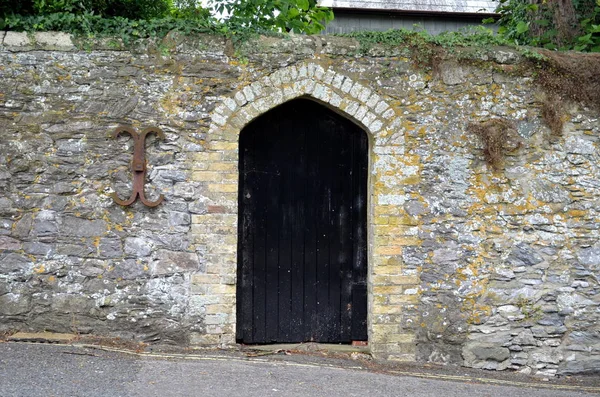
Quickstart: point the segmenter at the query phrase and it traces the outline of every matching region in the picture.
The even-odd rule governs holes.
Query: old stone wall
[[[512,369],[543,375],[600,370],[600,245],[598,238],[600,172],[598,164],[599,114],[579,104],[568,104],[563,136],[552,138],[539,113],[543,96],[519,55],[512,50],[498,49],[445,58],[429,73],[400,48],[374,48],[362,56],[355,40],[333,37],[264,38],[234,48],[222,38],[208,36],[192,39],[170,37],[160,43],[142,43],[127,49],[111,40],[76,46],[67,35],[0,33],[0,331],[41,330],[131,337],[142,341],[216,346],[235,344],[237,247],[238,135],[249,121],[292,98],[310,97],[360,125],[370,135],[369,228],[369,344],[373,354],[382,358],[452,363],[487,369]],[[126,135],[113,139],[110,135],[119,124],[162,128],[166,139],[147,138],[148,194],[151,200],[164,193],[165,201],[154,209],[138,203],[126,208],[113,203],[112,192],[126,199],[131,191],[130,161],[134,142]],[[507,150],[504,165],[496,171],[484,161],[482,142],[466,125],[501,117],[515,122],[522,143]]]

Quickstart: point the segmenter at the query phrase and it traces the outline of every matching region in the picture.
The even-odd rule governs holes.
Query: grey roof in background
[[[448,1],[440,0],[351,0],[320,0],[319,4],[326,7],[339,8],[371,10],[382,10],[397,11],[447,13],[466,13],[470,14],[479,13],[494,13],[497,6],[498,2],[494,0],[450,0]]]

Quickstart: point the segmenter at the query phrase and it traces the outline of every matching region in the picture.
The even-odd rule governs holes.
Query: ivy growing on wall
[[[499,20],[499,34],[516,44],[543,47],[547,49],[573,50],[591,52],[600,52],[600,0],[558,0],[554,1],[540,0],[499,0],[500,5],[497,10],[501,16]]]
[[[245,37],[258,33],[319,33],[334,16],[330,9],[318,6],[316,0],[213,0],[208,7],[201,6],[198,0],[10,0],[0,3],[0,30],[27,31],[61,31],[85,37],[101,37],[106,36],[119,37],[126,42],[139,38],[162,37],[172,30],[187,34],[205,32],[219,33],[234,38]],[[219,19],[223,14],[227,17]]]

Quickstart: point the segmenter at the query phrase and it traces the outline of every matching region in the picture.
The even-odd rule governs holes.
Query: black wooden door
[[[297,99],[280,106],[257,118],[243,130],[240,139],[240,160],[237,337],[241,343],[291,343],[307,341],[341,343],[367,339],[366,236],[366,207],[368,164],[368,144],[366,134],[355,124],[321,105],[307,99]]]

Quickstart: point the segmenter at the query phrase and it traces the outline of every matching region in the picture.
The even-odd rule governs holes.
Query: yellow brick
[[[415,357],[416,345],[414,341],[406,343],[385,343],[379,342],[371,343],[371,339],[370,341],[371,353],[378,358],[386,358],[387,360],[404,361],[415,361]]]
[[[414,218],[407,216],[398,216],[396,217],[390,217],[389,220],[389,224],[392,225],[401,225],[414,226],[419,224],[418,220]]]
[[[192,159],[199,162],[214,161],[218,161],[223,159],[223,153],[217,152],[198,152],[193,154]]]
[[[400,324],[395,323],[393,324],[372,324],[372,337],[373,341],[378,341],[386,335],[391,334],[401,333],[401,328]]]
[[[389,295],[402,294],[404,293],[404,287],[402,286],[386,286],[376,285],[374,286],[373,287],[373,294]]]
[[[405,309],[403,306],[397,305],[373,305],[373,308],[372,313],[375,314],[399,314],[403,313]]]
[[[220,336],[219,335],[215,335],[199,334],[193,333],[190,337],[190,344],[193,345],[206,345],[210,346],[215,345],[215,346],[219,344],[220,340]]]
[[[235,225],[237,222],[237,214],[225,214],[213,213],[215,214],[192,215],[192,224],[201,224],[208,225],[212,224],[223,225]],[[210,230],[204,229],[204,233]]]
[[[411,228],[407,226],[403,225],[383,225],[379,224],[374,226],[374,232],[376,236],[394,236],[403,235],[407,233]]]
[[[381,285],[416,285],[420,283],[419,277],[415,275],[408,275],[410,276],[402,275],[397,275],[390,274],[392,275],[377,275],[373,276],[372,281],[374,284]]]
[[[401,246],[412,246],[419,245],[423,242],[420,238],[412,236],[401,236],[403,237],[399,237],[394,240],[394,243]]]
[[[208,181],[218,181],[223,180],[222,174],[216,172],[204,171],[196,171],[192,173],[192,180],[195,181],[201,181],[199,182]]]
[[[382,265],[378,266],[374,266],[374,270],[373,271],[375,275],[399,274],[401,271],[402,267],[398,265],[390,265],[388,266]]]
[[[209,184],[208,186],[208,190],[212,192],[222,192],[233,193],[238,191],[238,185],[236,184]]]
[[[206,314],[231,313],[233,313],[235,308],[233,305],[221,304],[209,304],[211,305],[206,305]]]
[[[416,295],[392,295],[388,296],[389,303],[392,305],[397,305],[408,304],[412,305],[418,303],[419,299],[419,295],[414,294]]]
[[[389,217],[387,216],[376,216],[373,223],[377,225],[387,225],[389,222]]]
[[[197,285],[206,284],[218,284],[220,283],[220,279],[219,275],[213,274],[195,274],[197,275],[192,275],[192,284],[199,284]]]
[[[234,285],[213,284],[208,286],[207,290],[207,294],[214,294],[231,295],[235,294],[236,290],[236,286]]]
[[[233,270],[234,273],[237,267],[234,265],[229,265],[231,266],[215,263],[208,263],[206,266],[206,272],[210,274],[214,274],[219,276],[226,275],[231,275]]]
[[[394,205],[376,205],[374,211],[374,215],[377,216],[386,215],[397,216],[402,212],[403,212],[402,208]]]
[[[386,295],[374,295],[373,298],[374,307],[376,307],[380,305],[387,305],[389,302],[388,296]]]
[[[233,243],[229,242],[221,243],[216,244],[214,243],[207,244],[207,252],[211,253],[212,254],[228,254],[237,252],[237,245],[234,243],[238,240],[234,237]]]
[[[216,163],[211,163],[209,166],[209,170],[216,171],[236,171],[238,168],[238,163],[236,162],[214,162]]]
[[[401,255],[402,253],[402,246],[377,246],[375,249],[375,255]]]
[[[411,185],[418,184],[422,181],[421,180],[420,176],[416,175],[414,176],[408,177],[401,180],[400,183],[403,185]]]
[[[209,143],[211,149],[214,150],[222,150],[227,151],[231,150],[231,151],[239,149],[238,148],[238,143],[234,142],[218,141],[213,141]]]

